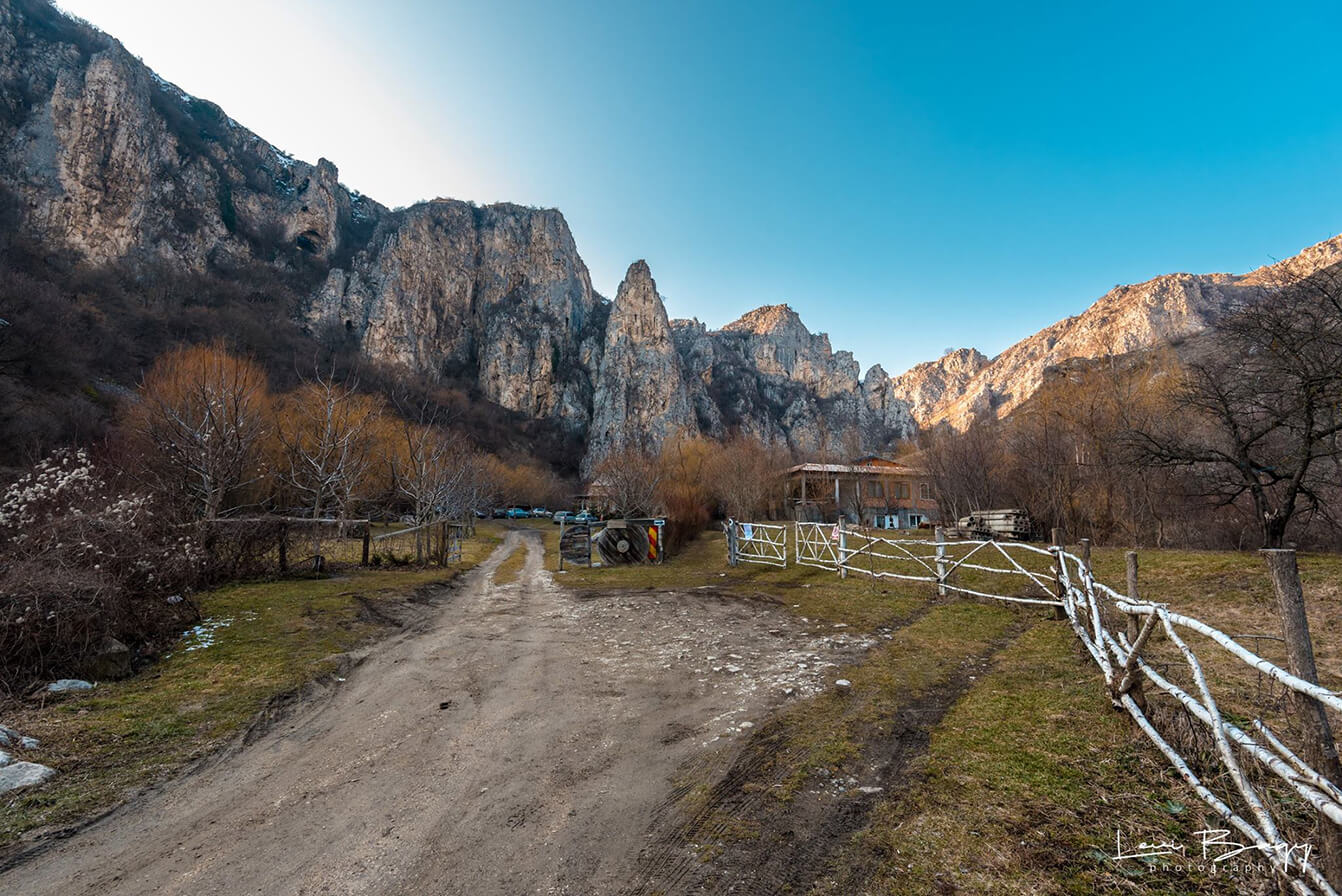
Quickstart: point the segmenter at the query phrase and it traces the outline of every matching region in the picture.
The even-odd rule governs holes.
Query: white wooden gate
[[[822,523],[796,522],[795,526],[794,549],[796,563],[835,571],[838,567],[838,554],[837,525]]]
[[[729,564],[734,565],[738,562],[748,562],[783,567],[787,567],[787,526],[781,525],[741,522],[729,519],[726,524],[729,556]]]

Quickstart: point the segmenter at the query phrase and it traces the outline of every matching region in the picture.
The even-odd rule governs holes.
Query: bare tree
[[[645,517],[653,514],[659,505],[658,491],[664,476],[663,469],[657,458],[634,448],[628,448],[608,454],[594,469],[593,490],[604,494],[613,512],[626,517]]]
[[[1187,366],[1174,400],[1183,412],[1175,419],[1132,433],[1134,442],[1149,461],[1160,465],[1189,468],[1198,474],[1207,495],[1223,506],[1248,497],[1259,521],[1264,547],[1282,547],[1289,524],[1301,514],[1333,520],[1327,495],[1329,474],[1336,469],[1342,421],[1342,269],[1336,265],[1314,273],[1220,322]]]
[[[998,507],[1004,498],[1001,482],[1003,462],[1003,446],[1001,428],[995,420],[983,420],[973,423],[964,433],[958,433],[944,425],[924,431],[919,436],[923,464],[932,479],[933,487],[944,518],[954,521],[971,512]]]
[[[373,472],[380,459],[378,450],[383,411],[380,400],[357,392],[353,384],[339,383],[332,377],[319,377],[302,385],[286,397],[278,428],[283,450],[283,476],[288,486],[299,495],[314,520],[334,511],[342,521],[348,518],[353,507],[370,487]]]
[[[754,437],[738,435],[722,445],[711,455],[707,465],[710,488],[728,516],[737,519],[751,519],[768,507],[771,497],[780,489],[788,458],[781,449],[770,448]]]
[[[166,352],[147,373],[140,388],[140,403],[130,411],[131,429],[141,436],[158,462],[152,465],[160,489],[168,495],[185,495],[201,519],[217,519],[230,495],[261,478],[261,445],[271,429],[271,406],[264,372],[252,361],[232,355],[217,345],[185,347]]]

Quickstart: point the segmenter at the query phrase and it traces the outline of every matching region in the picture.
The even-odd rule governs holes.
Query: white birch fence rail
[[[1135,555],[1130,555],[1130,594],[1122,594],[1093,578],[1087,543],[1079,557],[1058,546],[1046,549],[1027,544],[971,540],[903,540],[829,524],[795,523],[793,562],[836,572],[933,584],[941,595],[955,593],[1011,603],[1050,606],[1068,622],[1082,646],[1103,675],[1112,703],[1126,711],[1198,796],[1252,850],[1269,862],[1282,885],[1294,893],[1339,896],[1317,863],[1313,845],[1289,842],[1282,832],[1288,807],[1264,789],[1273,778],[1317,813],[1325,841],[1334,849],[1342,840],[1342,782],[1319,771],[1286,745],[1261,717],[1242,727],[1224,716],[1213,695],[1202,660],[1179,632],[1192,632],[1295,697],[1313,702],[1318,711],[1342,712],[1342,695],[1278,666],[1196,618],[1172,612],[1167,605],[1136,598]],[[1214,770],[1199,775],[1148,713],[1145,686],[1165,694],[1204,729],[1214,748]],[[787,566],[785,526],[729,521],[729,559],[779,566]],[[1181,686],[1163,665],[1142,655],[1158,631],[1173,649],[1174,656],[1186,666],[1191,686]],[[957,571],[975,572],[975,582],[1002,582],[971,588],[957,583]],[[1110,630],[1116,619],[1125,622],[1127,631]],[[1322,856],[1335,870],[1338,856]]]

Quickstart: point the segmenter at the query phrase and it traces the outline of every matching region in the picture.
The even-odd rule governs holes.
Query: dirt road
[[[816,633],[773,605],[694,594],[642,592],[587,597],[561,590],[542,567],[540,539],[532,532],[514,530],[495,554],[445,597],[431,624],[379,647],[327,700],[301,711],[248,747],[202,768],[1,875],[0,892],[19,894],[427,894],[593,894],[617,892],[629,883],[654,812],[673,795],[677,768],[728,765],[744,737],[772,706],[827,684],[834,664],[851,659],[866,643],[843,633]],[[524,571],[513,585],[494,586],[492,574],[507,552],[527,549]]]

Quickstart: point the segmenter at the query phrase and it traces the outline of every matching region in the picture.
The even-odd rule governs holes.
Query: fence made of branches
[[[950,541],[939,528],[935,540],[902,538],[836,524],[795,523],[790,538],[759,524],[727,522],[729,562],[778,565],[777,544],[792,542],[792,563],[833,570],[836,574],[929,583],[943,596],[957,595],[1050,608],[1071,627],[1082,649],[1100,671],[1111,703],[1126,713],[1203,802],[1227,827],[1223,833],[1267,861],[1282,886],[1295,894],[1337,894],[1342,878],[1342,775],[1332,731],[1333,714],[1342,712],[1342,695],[1319,684],[1293,551],[1265,551],[1286,636],[1235,636],[1138,594],[1136,552],[1128,553],[1128,581],[1122,593],[1094,578],[1088,540],[1072,553],[1056,542],[1050,547],[982,540]],[[1266,641],[1284,646],[1284,666],[1242,645],[1241,640]]]

